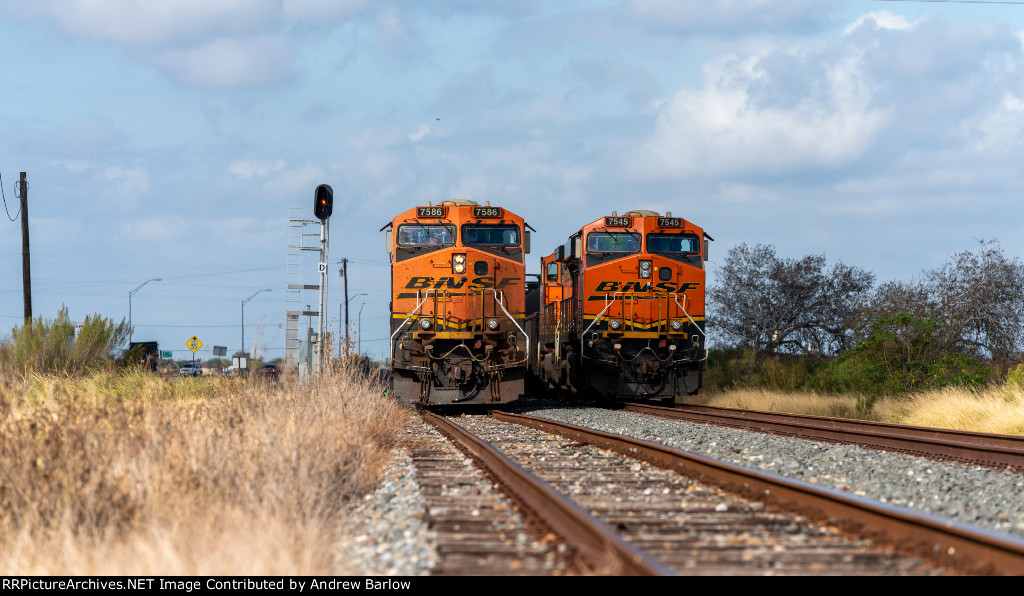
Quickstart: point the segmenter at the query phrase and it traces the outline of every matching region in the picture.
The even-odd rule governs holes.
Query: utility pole
[[[24,318],[27,325],[31,324],[32,316],[31,293],[30,266],[30,250],[28,218],[27,208],[28,206],[28,186],[26,178],[26,172],[21,172],[18,189],[20,198],[22,238],[23,258],[23,282],[24,304]]]
[[[344,322],[345,327],[344,338],[344,355],[347,356],[349,348],[349,322],[348,301],[347,278],[347,258],[342,258],[342,264],[343,266],[341,271],[344,282],[345,305]]]

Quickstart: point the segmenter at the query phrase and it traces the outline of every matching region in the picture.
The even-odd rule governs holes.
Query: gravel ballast
[[[528,405],[517,410],[522,413],[605,431],[622,434],[790,478],[844,491],[893,505],[926,512],[989,530],[1024,537],[1024,475],[952,462],[947,463],[853,446],[810,441],[701,424],[665,420],[639,414],[580,407]]]
[[[701,455],[891,504],[948,518],[989,531],[1024,537],[1024,475],[968,465],[942,462],[845,445],[816,442],[695,423],[665,420],[639,414],[528,401],[518,412],[600,430],[627,435]],[[418,489],[415,470],[404,451],[398,450],[380,488],[361,501],[354,516],[362,521],[356,534],[344,541],[341,554],[347,568],[371,575],[428,575],[437,558],[433,533],[423,524],[424,500]]]

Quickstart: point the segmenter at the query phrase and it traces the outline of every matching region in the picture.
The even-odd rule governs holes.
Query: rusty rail
[[[929,559],[943,567],[973,574],[1019,575],[1024,573],[1024,540],[1007,535],[991,532],[925,513],[915,512],[837,491],[763,472],[649,442],[541,418],[494,411],[495,419],[520,424],[605,448],[718,485],[727,490],[817,519],[827,520],[849,532],[892,544],[900,552]]]
[[[675,575],[672,571],[645,553],[632,546],[591,514],[553,490],[550,486],[503,455],[488,444],[440,416],[423,410],[420,416],[443,434],[461,446],[491,474],[509,490],[513,497],[564,540],[567,546],[575,551],[585,566],[597,570],[613,569],[615,575]]]
[[[690,404],[684,404],[673,407],[661,407],[642,404],[627,404],[625,410],[696,422],[710,423],[757,431],[784,434],[807,439],[849,443],[875,448],[894,450],[928,457],[948,459],[982,465],[1012,472],[1024,472],[1024,436],[992,434],[836,418]]]

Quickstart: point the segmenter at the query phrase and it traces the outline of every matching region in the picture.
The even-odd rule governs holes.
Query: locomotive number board
[[[445,218],[445,208],[440,206],[433,206],[429,207],[417,207],[417,217],[432,217]]]
[[[631,225],[631,217],[605,217],[605,223],[606,227],[627,227]]]
[[[682,220],[679,218],[669,218],[659,217],[657,221],[657,226],[662,227],[682,227]]]
[[[502,217],[502,209],[498,207],[482,206],[475,206],[473,212],[474,217],[479,218],[498,218]]]

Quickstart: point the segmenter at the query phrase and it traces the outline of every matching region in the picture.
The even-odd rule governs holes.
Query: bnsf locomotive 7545
[[[527,329],[531,335],[530,372],[548,387],[613,398],[672,399],[676,396],[696,394],[701,385],[706,355],[704,304],[705,268],[709,236],[699,227],[682,218],[645,211],[631,211],[623,215],[613,214],[586,225],[555,251],[542,259],[536,311],[528,316]]]
[[[391,220],[387,242],[392,264],[391,335],[391,363],[395,397],[404,402],[429,406],[457,404],[500,404],[515,401],[522,397],[529,339],[524,329],[525,256],[529,251],[529,233],[523,218],[503,208],[459,199],[410,209]]]

